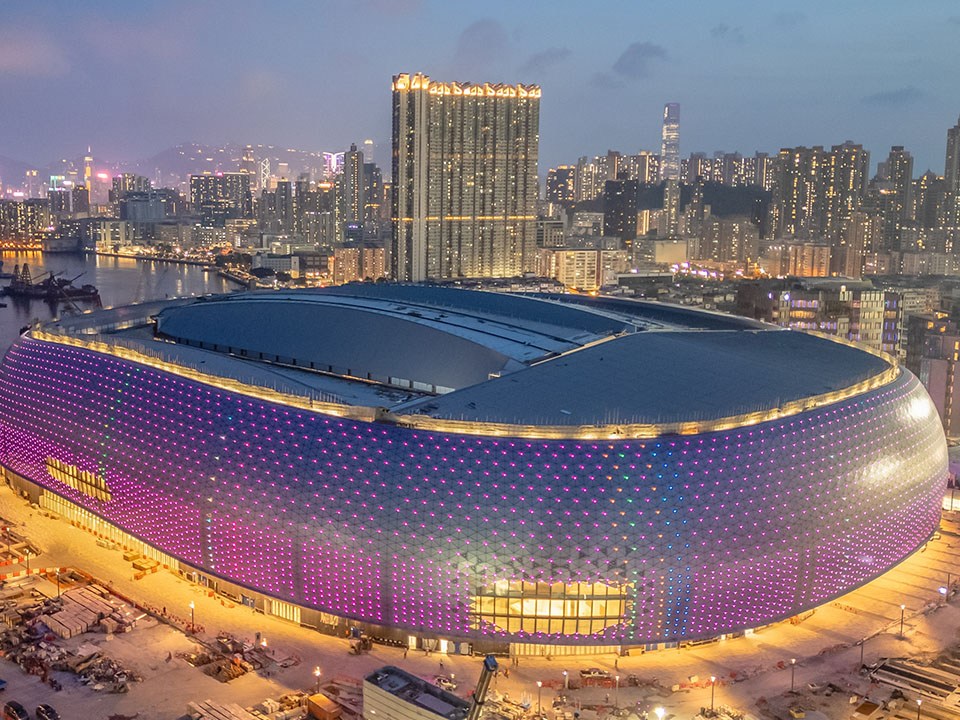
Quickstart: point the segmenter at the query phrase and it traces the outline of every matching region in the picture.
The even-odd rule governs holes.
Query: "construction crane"
[[[483,662],[481,672],[473,698],[470,710],[465,720],[479,720],[491,680],[496,674],[499,665],[493,655],[487,655]]]

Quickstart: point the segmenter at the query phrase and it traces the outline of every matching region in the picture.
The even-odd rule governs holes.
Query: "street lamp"
[[[57,585],[57,595],[58,599],[59,599],[61,595],[60,580],[60,572],[59,567],[56,571]]]
[[[191,632],[194,632],[195,628],[195,604],[192,600],[189,604],[191,611]]]
[[[903,631],[904,617],[905,605],[901,603],[900,610],[901,608],[900,625],[900,638],[903,639]]]
[[[715,675],[710,677],[711,685],[711,714],[714,710],[714,701],[715,687],[716,679]]]
[[[562,673],[563,675],[564,689],[567,690],[569,689],[568,680],[568,671],[563,669]]]
[[[618,715],[619,711],[619,684],[620,676],[616,674],[615,679],[616,684],[615,687],[615,708]]]
[[[319,666],[316,666],[314,672],[316,679],[316,693],[320,693],[320,682],[321,670]]]
[[[665,711],[663,707],[657,707],[654,711],[658,719],[659,720],[663,720],[664,714],[665,716]]]
[[[917,720],[920,720],[920,715],[922,700],[923,699],[919,698],[917,700]]]
[[[538,680],[537,682],[538,692],[538,719],[541,715],[541,699],[542,681]]]
[[[791,693],[794,692],[795,669],[796,659],[792,657],[790,661],[791,663]]]

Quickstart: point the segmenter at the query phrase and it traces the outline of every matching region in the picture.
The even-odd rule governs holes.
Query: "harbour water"
[[[68,279],[76,278],[76,285],[91,284],[99,288],[102,306],[114,306],[159,299],[230,292],[238,289],[237,285],[197,266],[176,263],[74,254],[53,254],[37,252],[2,252],[0,256],[3,262],[3,272],[12,273],[15,265],[28,264],[34,281],[39,280],[48,272],[62,273],[61,277]],[[7,307],[0,308],[0,358],[17,338],[20,328],[37,320],[48,320],[68,312],[63,303],[53,303],[40,299],[0,297],[0,302],[6,303]],[[96,307],[94,303],[83,301],[77,303],[81,310]],[[10,279],[0,279],[0,286],[9,285]]]

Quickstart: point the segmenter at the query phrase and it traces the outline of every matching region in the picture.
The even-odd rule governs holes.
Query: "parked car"
[[[45,704],[41,704],[37,708],[35,713],[37,720],[60,720],[60,715],[56,710],[49,705]]]
[[[451,692],[457,689],[458,685],[454,680],[448,677],[444,676],[438,676],[436,679],[435,684],[442,689]]]
[[[9,701],[4,705],[3,712],[3,716],[4,720],[29,720],[29,715],[24,707],[16,701]]]
[[[601,678],[610,677],[610,672],[597,668],[589,668],[580,670],[580,674],[581,678]]]
[[[4,690],[7,684],[6,680],[0,679],[0,691]]]

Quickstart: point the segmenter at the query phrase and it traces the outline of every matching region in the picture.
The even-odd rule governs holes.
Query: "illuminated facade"
[[[393,77],[393,229],[392,276],[403,281],[465,277],[511,277],[533,268],[535,260],[540,88],[534,85],[479,84],[432,81],[428,76],[401,74]]]
[[[913,374],[875,361],[860,384],[753,415],[675,426],[543,426],[445,420],[430,412],[466,392],[475,404],[483,384],[424,397],[408,416],[283,395],[245,382],[207,377],[183,359],[203,352],[211,369],[222,363],[241,363],[185,337],[157,345],[186,353],[177,363],[117,345],[91,343],[80,333],[41,332],[18,340],[0,366],[0,458],[9,481],[45,506],[90,514],[84,526],[103,520],[159,550],[172,563],[201,572],[206,582],[268,597],[267,611],[296,619],[311,611],[325,624],[347,619],[381,635],[466,639],[482,648],[522,642],[563,645],[653,645],[739,632],[798,614],[874,579],[924,544],[938,525],[946,473],[946,448],[937,413]],[[789,331],[770,329],[732,338],[733,344],[802,340],[828,352],[868,353]],[[515,378],[518,390],[553,360],[488,381],[491,388]],[[562,357],[602,352],[605,363],[614,362],[619,337]],[[174,312],[167,325],[185,335],[192,331]],[[260,308],[240,304],[237,317],[257,318]],[[633,342],[658,342],[662,333],[635,333]],[[216,332],[228,332],[233,319],[225,314]],[[248,357],[247,349],[233,346],[231,355]],[[338,296],[345,309],[359,301]],[[415,322],[426,323],[423,303]]]
[[[679,103],[669,103],[664,106],[660,165],[660,179],[665,180],[680,180],[679,126]]]

